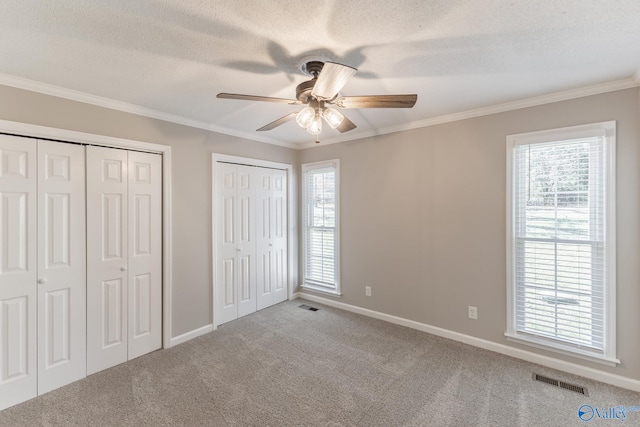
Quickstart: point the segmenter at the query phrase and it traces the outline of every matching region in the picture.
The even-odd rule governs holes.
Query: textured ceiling
[[[285,0],[255,1],[169,0],[1,0],[0,13],[0,83],[28,85],[24,79],[74,91],[127,104],[130,110],[139,105],[141,112],[252,139],[289,144],[307,144],[314,139],[292,121],[266,133],[254,130],[300,107],[278,104],[215,99],[218,92],[294,98],[296,85],[307,79],[297,68],[301,57],[319,55],[359,69],[342,91],[343,95],[418,93],[418,101],[413,109],[344,110],[358,128],[342,135],[326,127],[320,141],[338,141],[406,128],[432,118],[616,80],[637,78],[640,67],[640,0],[587,1],[583,0],[474,0],[312,1]]]

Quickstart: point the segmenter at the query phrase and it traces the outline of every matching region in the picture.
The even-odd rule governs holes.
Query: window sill
[[[508,341],[514,342],[553,352],[605,365],[614,367],[621,363],[619,359],[610,357],[580,349],[568,345],[556,344],[542,338],[511,332],[507,332],[505,335]]]
[[[334,296],[338,296],[338,297],[342,295],[339,291],[325,288],[319,286],[315,286],[310,284],[302,284],[300,287],[303,289],[323,293]]]

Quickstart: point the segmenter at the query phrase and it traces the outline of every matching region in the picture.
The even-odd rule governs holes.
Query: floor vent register
[[[552,378],[535,373],[533,373],[533,378],[535,381],[539,381],[549,385],[561,388],[578,393],[583,395],[588,396],[588,391],[586,387],[576,385]]]

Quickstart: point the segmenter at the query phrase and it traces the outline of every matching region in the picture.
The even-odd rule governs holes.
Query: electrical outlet
[[[472,306],[468,306],[468,317],[471,319],[477,320],[478,318],[478,311],[477,307]]]
[[[365,286],[365,295],[368,297],[372,296],[371,295],[371,287],[369,286]]]

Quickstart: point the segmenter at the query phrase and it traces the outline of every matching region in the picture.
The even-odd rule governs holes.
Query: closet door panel
[[[287,300],[287,294],[288,268],[287,233],[288,226],[287,221],[287,173],[283,170],[272,170],[273,187],[272,196],[273,201],[272,206],[271,238],[272,262],[272,280],[273,304]]]
[[[215,186],[218,199],[216,204],[217,208],[215,215],[219,218],[216,222],[215,238],[216,244],[215,250],[216,254],[216,275],[214,279],[217,283],[216,288],[215,303],[217,323],[222,324],[238,318],[237,278],[238,274],[237,255],[238,251],[237,198],[237,166],[225,163],[217,163],[216,168]]]
[[[272,232],[273,196],[272,192],[273,188],[272,170],[264,168],[256,168],[257,181],[258,181],[256,192],[257,216],[256,222],[257,226],[256,252],[258,266],[257,289],[258,290],[257,309],[259,310],[273,305],[272,260],[273,255],[272,250]]]
[[[37,321],[36,317],[37,243],[37,216],[36,205],[37,165],[36,140],[5,135],[0,135],[0,410],[37,396]]]
[[[87,373],[91,374],[126,361],[128,357],[128,336],[127,332],[128,302],[128,199],[127,195],[128,167],[128,151],[98,147],[87,147],[87,303]]]
[[[86,303],[85,200],[85,148],[77,145],[43,141],[38,141],[38,311],[38,395],[86,377]]]
[[[128,203],[129,207],[128,236],[129,271],[128,280],[129,287],[128,340],[128,358],[131,359],[161,348],[162,334],[162,227],[161,219],[162,207],[161,191],[162,187],[162,164],[160,155],[136,152],[128,152]]]
[[[236,262],[237,270],[238,318],[247,315],[256,311],[256,276],[255,243],[255,209],[254,204],[255,168],[247,166],[237,166],[237,213],[235,221],[237,225],[237,255]]]

